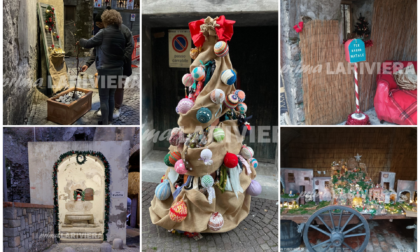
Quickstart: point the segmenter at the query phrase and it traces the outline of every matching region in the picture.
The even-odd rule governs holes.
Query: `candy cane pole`
[[[360,116],[360,111],[359,102],[358,85],[358,76],[357,63],[354,63],[354,67],[355,81],[355,90],[356,106],[356,112],[358,115],[359,118]]]

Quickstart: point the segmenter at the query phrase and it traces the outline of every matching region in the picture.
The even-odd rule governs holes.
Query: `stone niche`
[[[28,151],[29,173],[31,204],[54,205],[54,193],[52,176],[54,164],[62,154],[72,150],[77,151],[95,151],[100,152],[106,157],[110,167],[110,193],[117,192],[123,193],[124,197],[110,197],[109,227],[106,241],[111,242],[117,238],[122,239],[126,243],[126,229],[128,174],[128,163],[130,151],[130,141],[74,141],[72,142],[28,142]],[[86,162],[80,165],[76,160],[76,155],[65,158],[59,165],[57,173],[59,214],[59,232],[64,232],[69,228],[73,231],[80,230],[86,232],[103,234],[105,199],[104,192],[105,184],[103,163],[93,157],[86,156]],[[80,190],[85,192],[89,188],[93,190],[93,200],[74,201],[74,190]],[[97,242],[97,238],[92,241],[88,238],[74,237],[79,243],[83,238],[85,242]]]
[[[105,198],[104,194],[105,188],[105,182],[104,165],[100,159],[96,157],[86,156],[86,161],[82,164],[78,164],[75,154],[63,160],[58,167],[57,178],[58,185],[59,219],[60,219],[59,226],[60,233],[62,241],[72,241],[78,239],[83,239],[83,241],[102,242],[102,236],[104,225],[104,216]],[[82,195],[84,193],[84,199],[74,200],[74,194]],[[86,192],[88,197],[86,200]]]

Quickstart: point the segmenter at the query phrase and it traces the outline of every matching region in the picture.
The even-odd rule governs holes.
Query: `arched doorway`
[[[108,223],[109,209],[104,211],[105,206],[109,206],[109,165],[104,156],[98,152],[86,152],[72,151],[61,155],[55,164],[53,176],[55,179],[54,190],[55,218],[59,220],[55,225],[55,233],[60,235],[59,241],[68,242],[74,242],[80,239],[88,239],[92,242],[102,242],[106,237]]]

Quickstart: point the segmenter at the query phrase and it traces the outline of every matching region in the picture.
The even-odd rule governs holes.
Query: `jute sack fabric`
[[[393,74],[395,80],[397,84],[401,89],[412,90],[416,90],[417,88],[417,75],[413,64],[412,64],[408,66],[402,69],[401,69]]]
[[[58,53],[54,52],[50,54],[49,59],[49,72],[51,76],[52,82],[52,87],[53,93],[56,93],[64,89],[69,87],[69,83],[66,69],[66,64],[64,60],[65,55],[61,53]]]
[[[187,167],[191,166],[193,171],[188,171],[186,175],[195,176],[203,176],[215,172],[223,164],[223,160],[227,152],[239,154],[242,144],[243,138],[240,134],[238,127],[237,120],[229,120],[223,122],[219,124],[219,127],[222,128],[225,133],[225,137],[223,141],[217,143],[213,138],[213,134],[214,128],[212,127],[209,132],[208,138],[208,142],[206,146],[201,148],[188,148],[184,145],[184,149],[181,153],[183,159],[185,158],[189,163]],[[209,149],[212,151],[212,155],[213,165],[205,165],[203,161],[199,160],[201,152],[205,149]],[[177,147],[173,146],[169,147],[170,152],[178,151]],[[187,148],[187,153],[185,157],[185,151]]]
[[[208,36],[208,39],[203,43],[202,51],[194,61],[190,67],[190,72],[192,72],[194,68],[201,65],[200,59],[204,64],[211,60],[215,60],[216,68],[211,78],[197,98],[193,107],[185,114],[181,114],[178,120],[178,124],[183,130],[183,132],[187,134],[199,131],[200,129],[205,128],[212,124],[217,119],[214,115],[220,107],[220,105],[213,103],[210,98],[210,93],[215,89],[220,89],[224,91],[226,96],[235,91],[234,85],[228,85],[223,83],[220,77],[223,71],[228,69],[232,69],[232,65],[229,56],[229,54],[224,57],[217,57],[214,52],[214,46],[217,42],[217,36]],[[196,112],[202,107],[207,107],[212,113],[212,119],[208,122],[203,124],[198,121],[196,117]],[[218,113],[219,117],[229,110],[223,104],[223,111]]]
[[[221,233],[229,231],[237,227],[239,223],[247,217],[250,210],[251,196],[246,193],[246,189],[250,186],[251,179],[255,178],[256,174],[255,170],[251,167],[252,174],[248,175],[244,169],[240,175],[240,184],[245,193],[238,193],[238,199],[233,191],[226,191],[222,194],[219,188],[215,186],[216,199],[210,205],[207,199],[206,195],[195,189],[186,190],[184,187],[174,202],[172,197],[164,201],[160,201],[155,196],[149,209],[152,223],[169,230],[174,229],[190,232],[209,233]],[[179,223],[172,221],[169,216],[170,205],[183,199],[187,205],[188,214],[185,220]],[[211,216],[215,212],[221,213],[224,219],[224,224],[221,230],[215,231],[210,230],[207,225]],[[167,178],[169,172],[172,167],[168,167],[165,176]],[[172,193],[176,190],[170,182]]]

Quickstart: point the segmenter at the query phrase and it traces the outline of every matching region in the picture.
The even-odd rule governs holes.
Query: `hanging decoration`
[[[304,24],[302,21],[297,24],[299,25],[296,25],[293,27],[297,33],[298,33],[302,32]]]
[[[110,192],[109,188],[110,182],[110,167],[109,163],[105,157],[101,152],[91,151],[73,151],[73,150],[60,155],[58,160],[54,163],[53,170],[52,181],[53,179],[54,199],[53,197],[54,207],[54,212],[56,221],[54,224],[54,234],[57,235],[57,241],[61,240],[58,235],[59,233],[59,224],[60,220],[59,218],[58,195],[58,187],[57,178],[58,166],[62,163],[64,159],[76,155],[76,158],[80,154],[84,156],[96,157],[103,163],[105,170],[105,206],[104,210],[105,214],[104,220],[104,224],[103,241],[107,241],[107,235],[109,227],[109,220],[110,198]],[[82,194],[82,200],[84,200],[84,194]]]
[[[54,28],[55,24],[55,12],[54,8],[52,8],[49,4],[48,6],[45,15],[45,22],[49,27],[49,31],[50,31]]]

